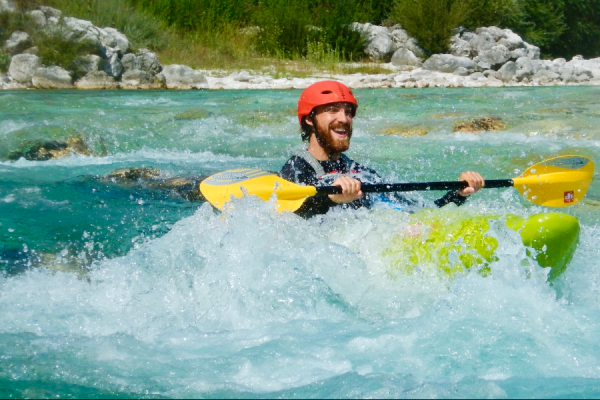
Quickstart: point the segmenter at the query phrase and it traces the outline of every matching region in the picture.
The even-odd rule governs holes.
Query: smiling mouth
[[[347,138],[348,136],[348,130],[344,128],[338,128],[334,129],[331,129],[335,136],[342,138]]]

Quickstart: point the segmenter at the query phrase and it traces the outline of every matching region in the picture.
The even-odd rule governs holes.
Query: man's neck
[[[322,147],[314,135],[312,135],[309,142],[308,151],[315,158],[320,161],[336,161],[340,158],[340,153],[331,153]]]

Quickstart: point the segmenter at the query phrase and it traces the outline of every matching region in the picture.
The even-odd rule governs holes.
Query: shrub
[[[421,47],[431,54],[447,52],[452,31],[467,22],[469,17],[479,6],[475,0],[397,0],[390,16],[391,21],[398,23],[406,30],[408,34],[415,38]]]
[[[565,26],[563,32],[555,41],[546,45],[543,49],[556,57],[564,57],[569,59],[576,55],[582,55],[587,58],[591,58],[600,56],[600,13],[600,0],[565,0],[564,9],[564,20]]]
[[[68,71],[75,73],[77,69],[75,63],[75,59],[79,56],[91,54],[99,54],[99,49],[96,43],[90,42],[74,42],[65,38],[62,32],[58,31],[50,35],[44,34],[39,34],[35,36],[34,45],[38,47],[38,54],[43,64],[49,66],[59,66]],[[73,79],[78,79],[81,77],[74,74]]]
[[[10,65],[11,57],[0,48],[0,72],[7,72]]]

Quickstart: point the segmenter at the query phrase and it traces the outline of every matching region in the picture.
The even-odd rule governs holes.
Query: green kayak
[[[538,214],[525,218],[515,215],[501,216],[476,216],[438,210],[424,210],[412,215],[408,231],[394,237],[389,248],[384,251],[384,256],[391,259],[391,272],[412,273],[417,266],[433,265],[451,277],[474,268],[484,275],[489,273],[491,264],[499,259],[497,254],[498,240],[490,231],[492,224],[503,225],[519,233],[523,243],[526,247],[528,256],[536,260],[540,267],[551,268],[548,278],[551,282],[565,271],[577,247],[580,229],[578,219],[564,213],[550,213]]]

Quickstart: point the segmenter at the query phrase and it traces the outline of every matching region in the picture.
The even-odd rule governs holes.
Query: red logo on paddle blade
[[[572,191],[568,192],[565,192],[564,197],[564,202],[567,203],[573,203],[574,201],[574,192]]]

